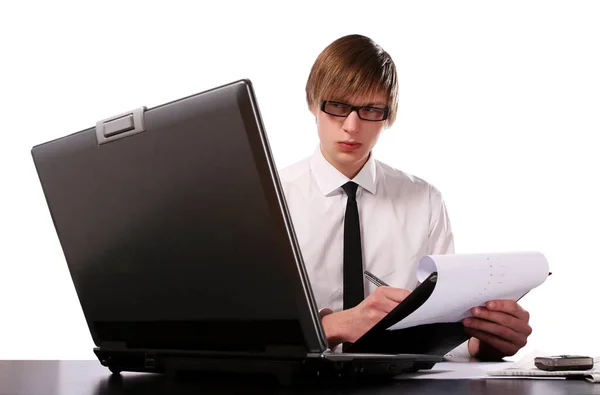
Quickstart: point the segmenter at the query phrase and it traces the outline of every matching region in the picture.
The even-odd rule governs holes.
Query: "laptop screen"
[[[190,349],[224,351],[259,351],[274,345],[301,346],[312,352],[324,350],[324,342],[313,298],[293,232],[250,82],[243,80],[147,110],[143,114],[144,131],[101,144],[92,128],[34,147],[32,153],[43,189],[81,305],[96,345],[109,341],[134,348]]]

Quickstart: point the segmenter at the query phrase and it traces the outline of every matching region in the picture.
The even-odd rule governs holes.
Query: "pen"
[[[370,282],[379,287],[380,286],[388,286],[388,284],[378,278],[370,272],[365,270],[364,273],[365,276]]]

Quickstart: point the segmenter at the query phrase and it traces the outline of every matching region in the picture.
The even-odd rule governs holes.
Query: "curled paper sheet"
[[[592,383],[600,383],[600,371],[597,372],[589,374],[585,374],[584,377],[586,380]]]
[[[417,277],[419,282],[425,281],[432,273],[437,272],[435,288],[427,300],[413,312],[405,318],[388,328],[388,330],[401,329],[424,324],[458,322],[471,315],[471,308],[484,305],[489,300],[518,300],[532,289],[543,283],[548,276],[549,266],[545,256],[539,252],[513,252],[509,253],[463,254],[429,255],[422,258],[417,267]]]

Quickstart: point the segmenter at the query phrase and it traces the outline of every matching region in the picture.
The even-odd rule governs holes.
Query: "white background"
[[[30,157],[31,146],[93,126],[97,120],[144,105],[150,107],[242,78],[252,79],[277,165],[283,167],[311,154],[317,143],[315,123],[304,102],[304,86],[311,66],[319,52],[335,38],[355,32],[371,36],[393,56],[399,72],[400,97],[398,122],[384,133],[375,151],[379,160],[428,180],[444,193],[456,238],[457,253],[541,250],[549,260],[553,276],[521,301],[531,313],[534,331],[524,352],[535,347],[553,353],[580,353],[600,355],[597,322],[598,302],[600,194],[598,185],[600,110],[600,1],[380,1],[368,2],[238,2],[161,2],[24,2],[0,8],[1,71],[0,218],[0,359],[62,358],[93,359],[92,342]]]

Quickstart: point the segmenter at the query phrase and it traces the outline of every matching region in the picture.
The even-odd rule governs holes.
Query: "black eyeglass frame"
[[[320,108],[323,112],[329,115],[339,117],[346,117],[350,115],[354,111],[356,111],[359,119],[372,122],[378,122],[383,121],[387,119],[389,115],[389,107],[386,106],[385,108],[370,106],[353,106],[349,104],[341,102],[330,100],[322,100]],[[363,118],[360,114],[360,110],[363,108],[381,110],[385,111],[382,119],[378,119],[376,120]],[[345,115],[333,114],[325,110],[326,103],[330,103],[342,105],[350,107],[350,111]]]

